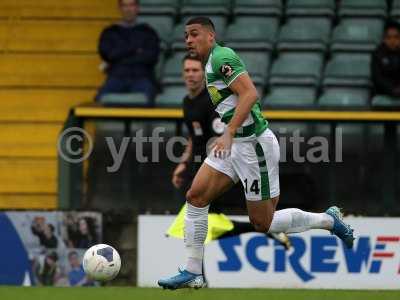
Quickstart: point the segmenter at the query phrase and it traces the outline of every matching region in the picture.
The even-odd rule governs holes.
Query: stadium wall
[[[325,231],[317,230],[301,234],[294,234],[290,236],[293,247],[287,251],[281,246],[261,234],[253,233],[211,242],[205,248],[205,273],[210,287],[231,288],[235,287],[246,288],[285,288],[334,289],[398,289],[400,276],[400,235],[398,229],[400,225],[400,218],[376,218],[348,217],[345,222],[350,223],[355,230],[357,237],[354,248],[349,250],[334,236]],[[143,287],[154,286],[159,278],[176,273],[177,267],[183,264],[185,260],[184,241],[164,236],[166,231],[173,220],[175,216],[158,216],[140,215],[138,225],[138,285]],[[247,217],[234,217],[240,220],[247,220]]]

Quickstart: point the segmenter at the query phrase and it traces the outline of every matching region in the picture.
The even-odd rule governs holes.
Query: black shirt
[[[183,103],[184,121],[189,131],[193,146],[192,153],[192,160],[194,167],[194,173],[200,167],[201,163],[207,156],[207,143],[214,137],[223,133],[224,127],[223,123],[221,123],[219,115],[215,112],[213,104],[205,87],[200,94],[194,98],[187,96],[183,99]]]
[[[157,62],[160,51],[159,40],[157,33],[148,24],[139,24],[132,26],[124,26],[120,24],[115,24],[105,28],[100,37],[99,46],[99,53],[103,60],[109,64],[107,71],[108,75],[123,78],[144,78],[142,77],[152,78],[154,69]]]
[[[374,85],[376,93],[394,96],[399,96],[399,89],[396,93],[395,87],[400,88],[400,50],[392,50],[388,48],[382,43],[373,53],[372,57],[371,66],[371,71]]]

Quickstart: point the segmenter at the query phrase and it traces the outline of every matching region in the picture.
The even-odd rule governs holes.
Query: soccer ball
[[[97,244],[88,249],[85,253],[83,259],[83,268],[88,277],[94,280],[99,281],[107,281],[111,280],[116,277],[120,270],[121,264],[121,260],[119,255],[117,251],[112,247],[108,245],[104,244]]]

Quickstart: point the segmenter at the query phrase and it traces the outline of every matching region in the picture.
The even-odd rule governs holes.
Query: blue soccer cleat
[[[354,230],[347,224],[343,222],[343,215],[341,211],[338,207],[334,206],[332,206],[326,210],[326,214],[330,215],[334,220],[334,224],[331,233],[334,234],[342,240],[348,248],[352,248],[353,246],[354,238],[355,240],[353,233]]]
[[[175,276],[168,278],[159,280],[158,283],[159,286],[164,288],[165,289],[169,289],[173,290],[183,288],[193,288],[198,289],[206,286],[206,283],[202,274],[194,274],[189,272],[185,270],[180,270],[179,268],[179,274]]]

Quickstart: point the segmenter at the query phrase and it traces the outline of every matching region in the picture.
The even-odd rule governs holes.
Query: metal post
[[[67,145],[68,137],[75,136],[80,134],[75,130],[63,135],[67,129],[75,127],[82,128],[83,120],[74,116],[73,110],[71,110],[65,123],[62,131],[63,137],[58,144],[58,209],[79,209],[82,202],[83,162],[73,162],[73,160],[79,160],[79,156],[83,156],[83,153],[72,156],[68,148],[71,147]],[[83,136],[81,141],[74,139],[69,140],[75,144],[73,145],[83,150]]]

